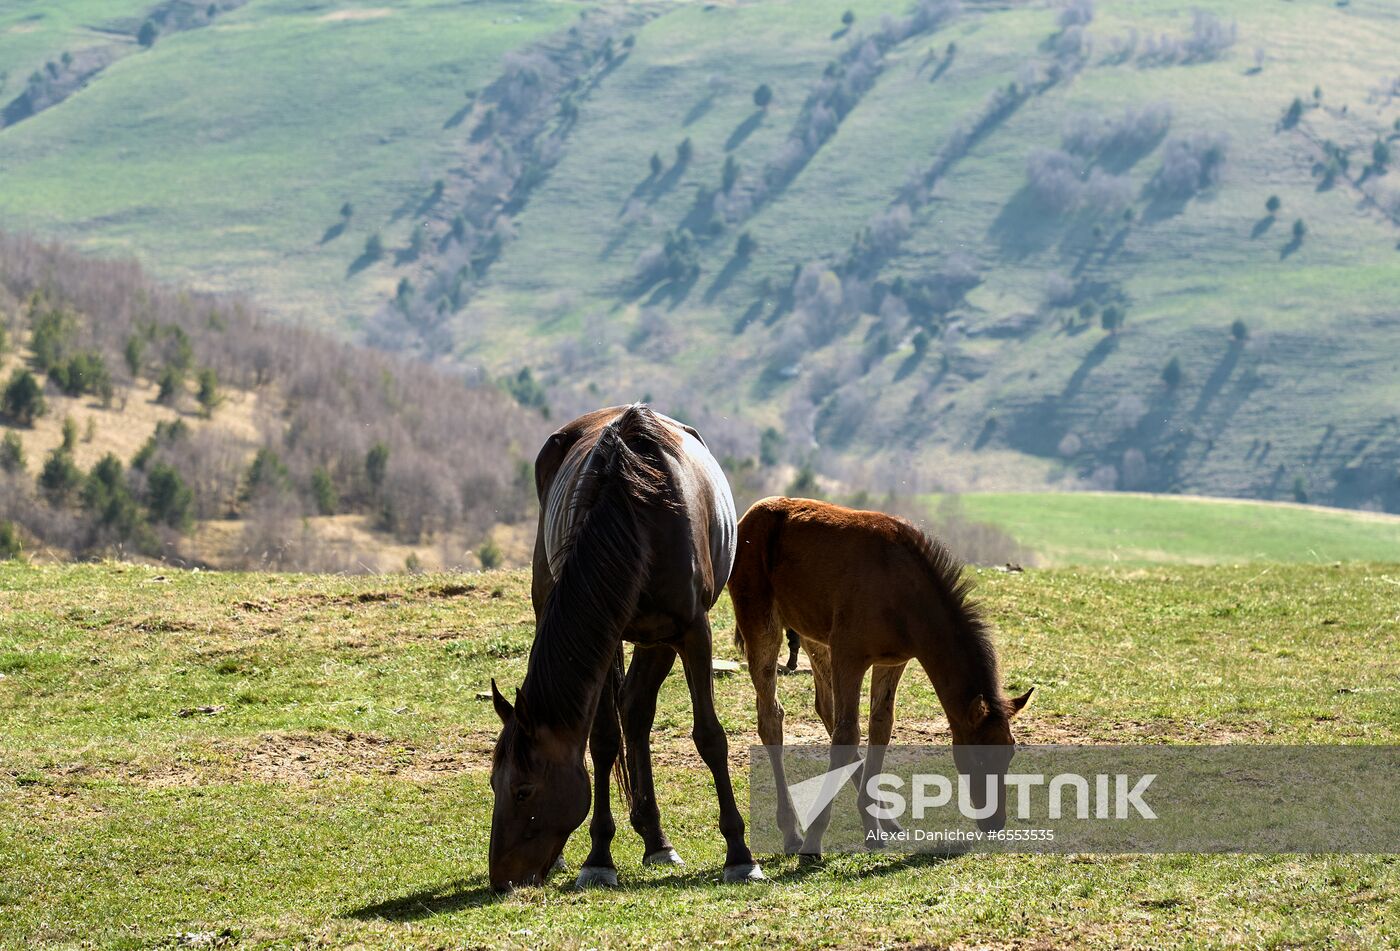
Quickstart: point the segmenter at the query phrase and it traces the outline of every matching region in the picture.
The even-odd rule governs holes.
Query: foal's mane
[[[941,602],[951,619],[956,636],[967,646],[973,669],[973,681],[969,686],[970,695],[981,694],[993,711],[1008,717],[1015,711],[1002,689],[998,659],[992,637],[992,630],[979,605],[972,597],[975,580],[965,572],[965,565],[940,541],[926,534],[904,519],[895,517],[899,539],[921,559],[928,569],[928,575]]]

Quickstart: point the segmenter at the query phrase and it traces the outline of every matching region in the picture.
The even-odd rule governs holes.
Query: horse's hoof
[[[611,868],[583,866],[580,870],[575,884],[576,888],[583,889],[593,887],[616,887],[618,883],[616,870]]]
[[[810,866],[820,864],[822,860],[821,853],[799,853],[799,866]]]
[[[680,866],[686,863],[674,848],[665,848],[645,855],[643,865],[673,865]]]
[[[758,863],[745,863],[737,865],[724,867],[723,880],[725,884],[754,882],[767,880]]]
[[[567,863],[561,853],[554,862],[551,868],[551,872],[562,871],[567,870]]]

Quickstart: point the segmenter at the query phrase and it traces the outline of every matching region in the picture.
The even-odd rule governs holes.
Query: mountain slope
[[[1400,16],[1388,3],[1216,1],[1193,13],[1163,0],[1128,5],[864,2],[626,5],[380,3],[375,6],[254,0],[206,28],[170,37],[112,66],[88,89],[0,135],[8,175],[0,209],[10,219],[97,247],[133,249],[162,273],[252,293],[273,310],[506,374],[529,368],[559,410],[644,396],[696,421],[726,454],[758,456],[760,431],[773,426],[767,461],[814,466],[849,483],[904,489],[1100,487],[1290,498],[1400,510],[1399,309],[1400,172],[1380,152],[1400,149],[1394,59]],[[348,48],[360,68],[337,68]]]

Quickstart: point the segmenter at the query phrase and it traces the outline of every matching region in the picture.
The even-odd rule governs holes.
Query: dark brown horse
[[[942,546],[900,518],[805,499],[769,498],[754,504],[739,523],[739,551],[729,583],[736,619],[736,640],[745,651],[756,694],[760,738],[768,749],[780,790],[787,790],[780,753],[783,742],[783,709],[776,697],[775,674],[785,627],[797,632],[810,657],[816,685],[816,708],[833,742],[831,769],[850,764],[860,753],[859,701],[864,674],[874,667],[868,749],[863,776],[878,774],[892,733],[896,689],[908,660],[917,659],[933,684],[949,722],[959,772],[970,774],[973,804],[985,808],[989,775],[1001,804],[980,826],[1000,830],[1006,818],[999,785],[1015,746],[1009,723],[1029,700],[1030,692],[1011,700],[1002,691],[996,655],[987,624],[968,597],[969,585],[957,560]],[[801,836],[790,798],[779,794],[778,819],[788,851],[816,858],[830,817],[830,804]],[[858,779],[858,806],[869,833],[879,824],[865,809],[873,799]]]
[[[543,881],[558,861],[568,838],[588,814],[590,797],[584,750],[587,743],[594,763],[592,848],[576,881],[580,886],[617,883],[610,847],[615,830],[609,794],[609,775],[615,764],[633,827],[645,841],[644,861],[681,863],[661,828],[653,786],[649,740],[658,690],[680,654],[692,698],[695,746],[714,777],[720,808],[720,828],[727,842],[724,881],[762,879],[749,849],[729,776],[727,739],[715,712],[712,688],[712,639],[707,613],[720,594],[732,566],[736,533],[734,504],[724,475],[696,431],[638,404],[596,411],[569,423],[550,437],[536,459],[536,480],[541,509],[534,559],[532,595],[536,614],[536,634],[525,679],[512,706],[492,684],[495,707],[504,725],[493,755],[494,804],[489,857],[490,882],[497,889]],[[623,640],[636,644],[630,668],[623,677]]]

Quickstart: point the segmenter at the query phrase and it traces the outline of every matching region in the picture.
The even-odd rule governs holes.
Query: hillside
[[[243,301],[202,297],[153,285],[135,265],[86,260],[60,248],[0,234],[0,559],[145,558],[190,565],[360,572],[523,562],[528,556],[527,516],[534,501],[528,466],[546,424],[538,413],[522,410],[501,389],[268,321]]]
[[[918,1],[627,4],[379,2],[375,5],[254,0],[122,56],[63,101],[0,131],[0,212],[11,225],[59,235],[91,250],[133,252],[162,276],[251,295],[273,313],[505,376],[528,368],[557,412],[645,396],[698,424],[725,454],[803,467],[880,491],[1077,488],[1189,492],[1400,510],[1400,354],[1395,286],[1400,282],[1400,128],[1393,51],[1400,43],[1400,12],[1382,0],[1209,0],[1192,11],[1162,0],[1123,4]],[[61,14],[0,16],[0,52],[12,63],[3,94],[18,96],[26,70],[111,40],[118,5],[72,4]],[[128,32],[151,8],[121,3]]]

